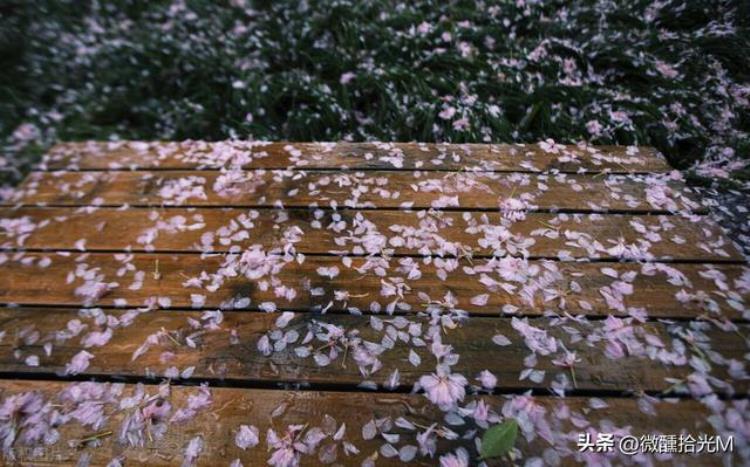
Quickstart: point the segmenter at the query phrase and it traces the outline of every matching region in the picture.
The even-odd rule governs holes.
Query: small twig
[[[575,370],[574,366],[571,365],[570,367],[570,371],[573,383],[574,388],[577,389],[577,383],[576,379]]]
[[[170,331],[166,331],[162,326],[162,330],[167,337],[176,345],[180,347],[184,345],[178,341],[172,336]]]
[[[666,395],[672,392],[678,388],[679,387],[685,384],[685,380],[679,380],[666,389],[662,391],[661,391],[660,395]]]
[[[162,278],[161,274],[159,270],[159,259],[156,259],[155,262],[155,269],[153,275],[154,279],[158,281],[159,280]]]
[[[92,441],[111,436],[113,434],[112,431],[106,431],[104,432],[95,433],[91,435],[90,435],[79,440],[76,441],[79,446],[85,443]]]
[[[346,369],[346,360],[348,352],[349,345],[345,343],[344,348],[344,352],[342,360],[342,368]]]
[[[557,226],[558,227],[554,226],[553,225],[543,221],[536,221],[540,224],[550,229],[551,230],[559,231],[561,227]]]

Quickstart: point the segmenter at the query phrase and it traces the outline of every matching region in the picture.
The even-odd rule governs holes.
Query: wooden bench
[[[750,418],[746,405],[750,271],[741,253],[707,215],[706,208],[656,152],[648,148],[561,146],[548,141],[537,145],[461,145],[354,143],[188,143],[66,143],[53,147],[40,166],[0,208],[0,319],[0,445],[6,462],[106,464],[115,458],[124,463],[226,465],[238,458],[247,467],[296,457],[304,464],[437,464],[438,458],[465,448],[472,466],[479,462],[476,443],[489,425],[514,417],[522,427],[512,457],[566,464],[607,458],[617,463],[633,459],[614,450],[608,453],[579,452],[579,436],[598,433],[735,436],[735,452],[747,442],[737,424]],[[454,404],[433,404],[442,394],[422,388],[436,372],[466,379]],[[714,465],[722,454],[704,453],[688,461]],[[306,443],[305,452],[283,451],[289,440]]]

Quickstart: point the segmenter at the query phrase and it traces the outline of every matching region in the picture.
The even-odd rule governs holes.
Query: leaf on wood
[[[493,458],[503,456],[511,450],[515,442],[518,432],[518,422],[514,419],[508,419],[502,423],[490,427],[484,434],[482,441],[481,452],[480,452],[482,459]]]

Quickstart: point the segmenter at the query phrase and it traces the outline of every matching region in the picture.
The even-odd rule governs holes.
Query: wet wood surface
[[[301,343],[308,332],[319,332],[330,324],[356,335],[365,343],[381,344],[383,369],[369,375],[369,380],[383,388],[394,369],[399,371],[401,389],[409,390],[431,364],[432,357],[426,348],[416,349],[417,364],[409,359],[410,351],[404,346],[387,347],[392,336],[406,340],[411,325],[426,330],[435,321],[425,317],[373,317],[384,324],[378,331],[374,328],[370,317],[330,314],[321,316],[297,312],[283,331],[296,333],[299,337],[268,357],[258,351],[259,340],[277,330],[277,313],[225,312],[215,328],[207,331],[195,327],[195,323],[216,318],[210,314],[194,311],[147,312],[128,318],[132,311],[25,308],[0,311],[0,324],[8,336],[0,345],[0,365],[3,370],[44,374],[63,374],[66,365],[85,343],[90,333],[103,331],[107,326],[97,323],[104,316],[113,316],[119,320],[132,319],[133,325],[116,328],[108,345],[94,351],[96,356],[87,370],[88,374],[148,378],[159,381],[166,377],[169,368],[195,368],[188,379],[200,381],[206,379],[240,383],[249,380],[270,384],[284,383],[328,385],[344,388],[357,386],[363,380],[353,351],[342,353],[327,366],[318,366],[314,360],[315,352],[325,344],[318,339],[306,344]],[[612,370],[607,340],[615,336],[602,321],[539,318],[528,320],[528,324],[563,341],[567,349],[576,353],[581,358],[574,371],[555,365],[552,357],[540,358],[537,368],[545,373],[542,381],[518,380],[525,367],[522,360],[532,354],[509,318],[483,318],[476,317],[448,331],[444,340],[461,356],[454,369],[462,374],[475,376],[486,369],[497,376],[501,388],[514,390],[545,389],[554,380],[562,381],[572,390],[671,392],[678,394],[685,389],[668,382],[668,378],[684,381],[691,372],[688,364],[678,365],[660,361],[652,352],[656,349],[674,349],[680,337],[694,333],[705,337],[698,346],[715,351],[726,359],[742,360],[743,338],[750,330],[747,325],[740,325],[737,334],[725,335],[705,323],[673,323],[624,321],[633,338],[627,341],[643,347]],[[57,332],[77,320],[87,327],[79,336],[62,340]],[[28,346],[19,337],[38,331],[40,340]],[[40,366],[31,368],[23,363],[30,354],[40,356]],[[716,366],[711,375],[728,381],[727,372]],[[508,338],[509,344],[499,346],[492,339],[498,335]],[[733,389],[745,393],[748,382],[742,382]],[[55,347],[48,357],[43,350],[48,342]],[[309,355],[301,356],[296,349],[309,349]],[[157,336],[155,345],[147,344],[149,336]],[[587,339],[576,340],[581,336],[591,336]]]
[[[76,168],[81,170],[142,169],[214,169],[232,165],[247,169],[324,168],[338,170],[344,167],[355,169],[389,169],[462,170],[468,167],[489,171],[522,171],[541,172],[555,170],[563,172],[595,172],[629,173],[667,172],[671,169],[663,158],[651,147],[599,146],[580,147],[564,144],[555,154],[543,150],[537,145],[476,144],[358,143],[241,143],[200,143],[196,144],[149,142],[103,143],[95,142],[57,144],[45,158],[44,167],[50,170]]]
[[[35,226],[35,230],[27,234],[21,232],[0,242],[0,248],[61,250],[76,249],[76,242],[86,238],[86,251],[130,250],[135,251],[225,252],[233,245],[244,249],[258,243],[268,249],[283,245],[287,232],[298,229],[300,239],[295,244],[297,251],[306,254],[346,253],[357,254],[436,255],[439,244],[447,244],[445,255],[492,256],[494,252],[548,258],[611,259],[719,261],[742,261],[742,255],[734,245],[728,242],[718,226],[706,216],[622,215],[530,213],[520,220],[511,221],[494,212],[465,212],[377,210],[269,209],[135,208],[125,210],[114,208],[83,209],[33,208],[0,208],[0,217],[10,222],[27,222]],[[364,232],[385,236],[385,243],[373,252],[357,238]],[[487,240],[495,236],[504,240],[498,247]],[[202,240],[206,232],[215,233],[210,242]]]
[[[373,419],[389,419],[392,423],[401,417],[415,424],[424,425],[439,417],[440,413],[423,398],[417,395],[356,392],[328,392],[222,388],[214,388],[211,393],[211,403],[188,422],[161,438],[144,439],[144,448],[125,448],[117,442],[119,431],[128,412],[114,410],[111,404],[101,403],[102,410],[111,415],[105,425],[96,431],[70,425],[62,427],[61,438],[74,441],[73,448],[65,445],[47,449],[44,453],[51,463],[73,465],[84,455],[89,456],[93,465],[104,465],[114,458],[121,458],[125,463],[145,463],[149,465],[180,465],[184,460],[185,447],[196,437],[201,437],[204,447],[196,465],[212,466],[220,459],[229,462],[238,458],[246,465],[264,465],[270,453],[262,446],[242,450],[233,443],[240,425],[252,425],[263,435],[271,428],[282,436],[286,426],[322,427],[347,424],[343,438],[355,446],[360,453],[347,456],[339,444],[336,459],[344,465],[360,465],[367,457],[374,456],[378,465],[403,465],[398,456],[386,457],[381,452],[382,439],[365,440],[360,428]],[[562,434],[580,429],[575,426],[576,418],[588,418],[595,427],[597,419],[606,419],[616,427],[629,427],[633,435],[662,433],[714,433],[707,420],[709,412],[697,402],[689,400],[655,402],[653,409],[656,416],[647,416],[638,411],[636,400],[619,398],[597,399],[574,397],[566,399],[563,409],[561,398],[541,397],[523,399],[526,406],[544,417],[559,449],[576,449],[575,439],[563,439]],[[66,383],[28,382],[21,383],[1,381],[0,396],[5,397],[34,391],[43,397],[46,403],[60,404],[59,395]],[[170,414],[187,404],[188,397],[196,392],[194,388],[174,386],[160,394],[157,386],[141,387],[144,398],[170,404],[174,409]],[[533,442],[519,441],[517,448],[527,456],[539,455],[551,445],[538,436]],[[391,433],[399,435],[395,448],[416,444],[415,432],[393,426]],[[130,397],[138,389],[131,385],[109,386],[100,388],[104,394],[114,393]],[[509,403],[506,396],[480,396],[487,405],[497,410]],[[460,446],[471,448],[470,442],[460,439],[452,441],[440,440],[439,449],[447,451]],[[708,454],[685,458],[693,465],[712,465],[716,458]],[[301,465],[321,465],[318,455],[308,455],[300,458]],[[19,459],[34,459],[20,448],[16,453]],[[413,462],[418,465],[433,465],[435,460],[426,459]],[[471,426],[451,427],[458,433],[469,431]],[[576,465],[574,458],[566,461],[565,465]],[[95,448],[90,439],[97,435]],[[335,443],[328,438],[323,444]],[[523,396],[515,396],[520,403]]]
[[[663,213],[681,210],[704,212],[689,189],[680,183],[668,181],[661,182],[657,197],[648,195],[650,175],[611,175],[549,174],[451,172],[447,173],[387,171],[349,171],[333,172],[286,170],[256,170],[236,172],[230,184],[221,181],[222,173],[216,172],[174,171],[148,171],[35,172],[31,174],[15,196],[6,201],[5,205],[102,206],[158,206],[283,207],[403,208],[425,209],[430,208],[505,210],[564,210],[576,212],[636,212]],[[223,194],[216,189],[226,186]]]
[[[299,456],[300,464],[396,465],[419,444],[416,435],[432,429],[458,437],[438,436],[435,455],[417,453],[411,465],[437,465],[439,456],[466,448],[472,465],[479,462],[477,443],[487,426],[513,416],[526,426],[515,445],[516,464],[532,457],[549,464],[576,465],[591,458],[579,453],[575,442],[582,433],[648,434],[731,434],[747,411],[750,271],[743,255],[708,214],[699,198],[652,148],[612,146],[378,143],[189,142],[87,142],[58,144],[0,208],[0,441],[6,465],[77,465],[82,459],[101,466],[116,458],[125,465],[228,465],[237,458],[246,466],[266,465],[275,453],[269,429],[282,435],[296,425],[299,437],[321,426],[326,435],[314,453]],[[435,362],[451,358],[451,372],[466,376],[465,395],[457,411],[447,412],[430,402],[420,380],[438,371]],[[242,450],[234,440],[242,424],[258,428],[260,445]],[[204,396],[211,401],[181,422],[171,417]],[[717,465],[716,455],[668,459],[693,465]],[[362,432],[371,420],[394,425],[370,438]],[[122,438],[141,415],[143,439]],[[52,427],[47,440],[31,439],[32,427]],[[184,459],[191,443],[203,445],[196,460]],[[97,427],[81,421],[102,411]],[[487,372],[497,381],[485,388]]]
[[[546,312],[580,314],[596,316],[627,315],[631,308],[648,309],[648,315],[654,318],[725,317],[736,320],[742,315],[729,302],[732,298],[722,291],[723,286],[739,280],[748,272],[746,266],[733,264],[591,263],[514,260],[522,276],[532,275],[538,279],[522,286],[493,272],[498,261],[482,259],[430,259],[430,265],[410,258],[350,258],[350,267],[345,267],[340,257],[284,255],[280,251],[263,260],[279,270],[260,279],[278,282],[298,291],[294,296],[280,300],[274,288],[267,288],[243,275],[240,255],[151,254],[147,253],[0,253],[0,304],[81,306],[83,298],[76,292],[84,281],[75,277],[70,271],[92,269],[110,279],[108,291],[97,298],[97,305],[147,306],[160,298],[168,300],[170,307],[192,307],[194,294],[206,296],[202,308],[256,308],[267,302],[275,303],[277,308],[318,312],[330,310],[386,311],[391,304],[394,311],[422,312],[427,304],[444,302],[448,293],[455,299],[454,307],[479,315],[498,316],[509,311],[516,314],[540,315]],[[618,310],[607,297],[607,290],[620,281],[619,276],[633,274],[632,293],[622,297],[622,308]],[[377,269],[391,264],[393,269],[402,268],[402,277],[417,269],[421,275],[400,288],[377,273]],[[222,284],[214,293],[208,293],[200,288],[186,287],[190,280],[201,277],[203,285]],[[707,298],[681,301],[677,294],[682,290],[700,292]],[[479,306],[472,304],[472,298],[486,295],[486,302]],[[554,295],[544,294],[539,284],[556,291]],[[337,276],[330,277],[319,271],[335,269]],[[337,300],[336,291],[347,291],[347,298]],[[739,299],[748,300],[750,290],[744,290]],[[46,259],[51,263],[40,271],[38,265]],[[714,312],[707,305],[710,298],[717,308]],[[611,275],[602,274],[602,269],[609,271]]]

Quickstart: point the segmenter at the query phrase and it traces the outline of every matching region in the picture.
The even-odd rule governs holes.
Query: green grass
[[[166,139],[371,140],[481,142],[526,142],[549,138],[559,141],[654,145],[678,168],[685,169],[700,163],[694,177],[711,180],[721,176],[712,166],[730,167],[735,179],[748,182],[750,71],[750,8],[746,2],[698,0],[656,2],[646,1],[383,1],[184,1],[49,1],[7,0],[0,5],[0,125],[6,179],[16,177],[41,149],[57,140],[104,139]],[[30,123],[37,131],[26,141],[19,141],[17,128]],[[449,120],[438,116],[448,106],[457,110]],[[346,73],[352,73],[349,83],[341,82]],[[666,63],[666,73],[657,68]]]

